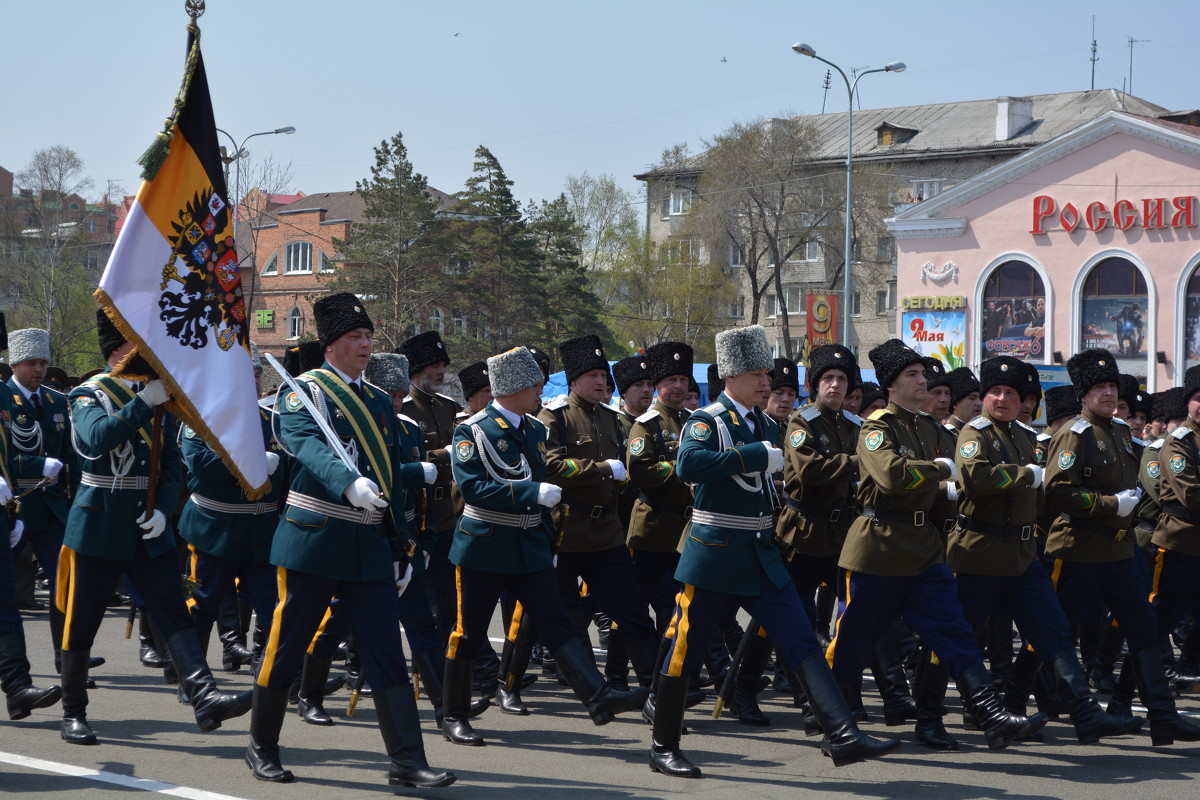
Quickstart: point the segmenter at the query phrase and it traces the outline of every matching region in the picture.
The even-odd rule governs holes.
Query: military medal
[[[1102,453],[1107,452],[1107,447],[1105,442],[1098,439],[1097,438],[1096,443],[1097,450]]]
[[[509,444],[506,439],[500,439],[497,443],[497,449],[501,452],[506,452],[508,448]]]

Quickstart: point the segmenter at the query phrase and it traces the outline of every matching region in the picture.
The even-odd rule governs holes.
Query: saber
[[[737,678],[749,643],[752,637],[757,635],[760,626],[755,619],[751,618],[734,654],[729,668],[719,690],[712,714],[712,719],[718,719],[724,707],[728,704],[730,697],[733,693]]]
[[[264,356],[273,369],[278,373],[289,388],[299,399],[302,405],[315,421],[325,437],[330,448],[343,464],[358,476],[362,477],[356,462],[352,459],[342,443],[340,438],[323,415],[318,411],[310,397],[272,354],[264,352]]]

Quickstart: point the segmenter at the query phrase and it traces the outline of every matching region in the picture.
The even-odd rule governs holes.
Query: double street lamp
[[[906,63],[899,61],[894,61],[880,68],[870,69],[858,72],[852,82],[838,65],[818,55],[813,47],[803,42],[798,42],[791,47],[797,53],[825,63],[835,69],[842,77],[848,91],[848,138],[846,164],[846,189],[843,279],[843,304],[842,313],[843,321],[842,342],[844,346],[850,347],[850,314],[851,288],[850,279],[852,256],[852,213],[853,203],[852,198],[853,176],[852,170],[853,148],[853,108],[854,96],[858,82],[865,75],[882,72],[903,72],[906,68]]]
[[[227,151],[222,147],[221,159],[224,165],[224,173],[228,192],[229,164],[236,161],[235,180],[233,198],[233,233],[235,244],[237,239],[238,218],[240,214],[240,204],[241,200],[240,187],[240,166],[242,158],[250,153],[244,149],[246,142],[255,137],[265,135],[285,134],[289,135],[296,132],[296,128],[289,125],[272,130],[254,133],[244,138],[239,146],[234,137],[223,129],[217,128],[218,132],[224,134],[235,147],[232,151]]]

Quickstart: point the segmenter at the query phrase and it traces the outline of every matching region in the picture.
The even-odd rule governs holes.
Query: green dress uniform
[[[1195,605],[1200,596],[1200,455],[1200,423],[1189,417],[1165,438],[1160,460],[1160,499],[1162,511],[1153,534],[1152,543],[1157,549],[1152,590],[1160,640],[1165,641],[1178,623]]]

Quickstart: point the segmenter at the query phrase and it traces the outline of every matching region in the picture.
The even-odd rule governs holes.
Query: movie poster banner
[[[987,298],[982,312],[980,334],[981,339],[980,358],[984,360],[996,356],[1005,355],[1025,360],[1043,360],[1045,351],[1045,328],[1046,306],[1044,296],[1034,297],[1021,297]]]
[[[1147,321],[1146,316],[1148,309],[1147,296],[1123,296],[1083,297],[1081,305],[1081,345],[1083,349],[1100,348],[1107,349],[1118,358],[1122,372],[1141,375],[1145,370]]]
[[[907,310],[902,313],[902,339],[904,343],[922,355],[937,357],[943,362],[947,371],[966,365],[965,348],[966,310]]]
[[[805,299],[807,351],[820,346],[835,343],[837,336],[837,310],[838,294],[807,289]]]

